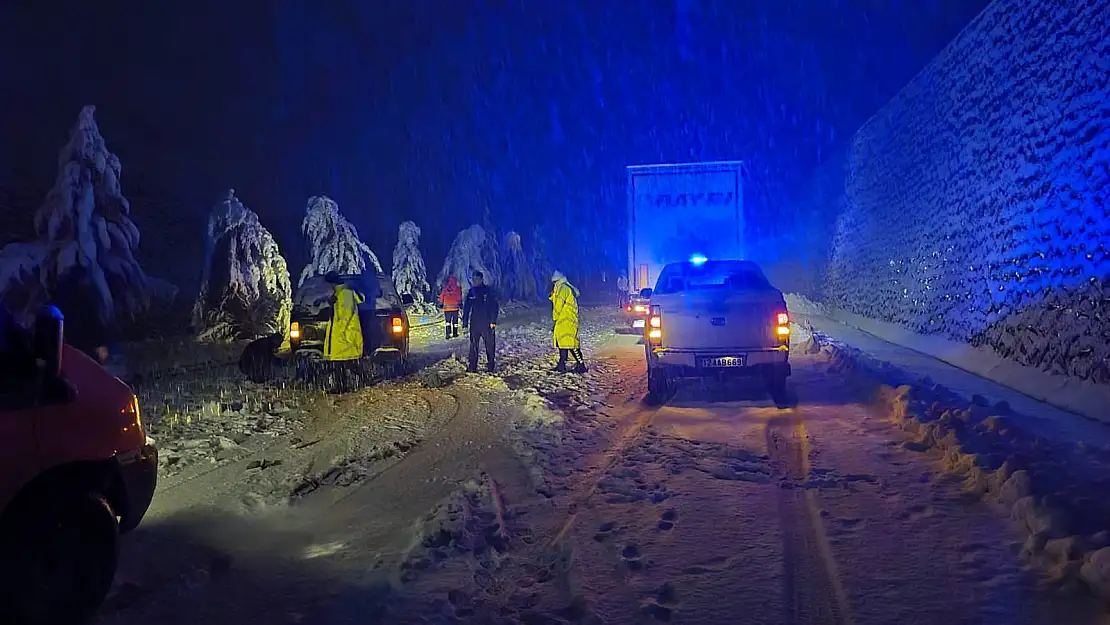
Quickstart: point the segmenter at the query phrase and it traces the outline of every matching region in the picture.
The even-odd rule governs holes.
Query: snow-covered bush
[[[538,298],[536,278],[531,265],[523,250],[521,236],[513,230],[506,234],[502,251],[502,267],[503,297],[517,301],[532,301]]]
[[[437,279],[437,286],[442,287],[450,276],[455,276],[464,287],[470,283],[470,279],[474,271],[479,271],[483,274],[485,283],[496,287],[500,285],[500,270],[497,264],[495,247],[483,228],[475,224],[460,232],[453,242]]]
[[[393,253],[392,278],[399,295],[410,295],[413,299],[413,303],[410,307],[411,311],[422,315],[434,312],[435,305],[427,301],[427,294],[430,289],[427,279],[426,267],[419,248],[420,229],[413,221],[405,221],[399,225],[398,240]]]
[[[288,326],[292,307],[292,291],[287,264],[270,232],[262,226],[256,213],[245,207],[234,195],[234,190],[229,190],[227,197],[215,206],[209,216],[205,242],[205,261],[200,290],[193,309],[193,324],[200,340],[231,340],[283,333]]]
[[[370,248],[360,239],[356,228],[341,215],[337,203],[327,196],[315,196],[309,199],[304,220],[302,224],[302,231],[309,241],[310,253],[310,262],[304,267],[298,282],[298,287],[310,276],[327,274],[330,270],[342,274],[362,274],[370,267],[379,274],[382,270],[378,258]]]

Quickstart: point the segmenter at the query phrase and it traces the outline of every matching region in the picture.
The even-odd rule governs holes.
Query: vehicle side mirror
[[[415,300],[411,294],[401,294],[401,301],[404,306],[409,306],[413,305]]]
[[[651,299],[653,292],[653,288],[644,288],[639,291],[639,296],[646,299]]]
[[[64,337],[64,316],[58,308],[48,304],[41,309],[35,319],[33,341],[33,353],[38,371],[47,379],[54,379],[60,377],[61,373],[62,356]]]

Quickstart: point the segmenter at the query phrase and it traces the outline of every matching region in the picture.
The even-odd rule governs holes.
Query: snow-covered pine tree
[[[413,299],[412,309],[422,314],[426,313],[427,294],[430,289],[427,279],[426,268],[419,247],[419,240],[422,231],[413,221],[405,221],[400,224],[398,232],[398,240],[393,253],[392,276],[394,285],[400,295],[409,294]]]
[[[85,106],[81,112],[69,140],[59,153],[59,170],[55,183],[35,216],[35,228],[46,247],[40,278],[50,288],[73,271],[83,273],[93,285],[93,292],[87,295],[103,320],[108,322],[125,317],[132,318],[146,309],[150,302],[148,279],[134,255],[139,239],[139,231],[130,218],[130,205],[120,189],[120,160],[108,151],[94,119],[95,106]]]
[[[249,338],[282,333],[288,328],[292,306],[292,288],[287,264],[270,232],[261,224],[257,214],[245,207],[236,197],[233,190],[229,190],[226,198],[213,208],[208,219],[205,242],[205,261],[200,290],[193,309],[193,323],[199,339],[216,341]]]
[[[502,250],[502,268],[503,298],[524,302],[535,301],[538,297],[536,280],[530,263],[523,250],[521,236],[513,230],[506,234]]]
[[[335,271],[341,274],[360,274],[367,271],[368,266],[378,273],[382,271],[378,258],[370,248],[360,239],[356,228],[341,215],[337,203],[327,196],[315,196],[309,199],[301,230],[308,239],[310,250],[310,261],[303,269],[298,282],[299,287],[309,276],[324,275],[330,271]]]
[[[554,269],[548,255],[547,243],[541,225],[536,225],[533,230],[532,239],[532,258],[531,267],[536,280],[538,295],[540,299],[547,297],[551,291],[551,279]]]
[[[484,209],[482,227],[486,235],[486,245],[483,251],[484,257],[487,267],[491,267],[497,274],[491,284],[501,284],[501,274],[502,264],[499,232],[493,222],[491,209],[487,204]]]
[[[499,286],[499,268],[492,264],[493,255],[490,249],[491,245],[484,229],[476,224],[459,232],[449,250],[442,269],[437,278],[437,286],[442,287],[450,276],[455,276],[464,288],[468,288],[470,277],[475,270],[483,272],[485,283],[495,287]]]

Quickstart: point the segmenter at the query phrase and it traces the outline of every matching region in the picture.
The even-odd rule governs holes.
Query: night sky
[[[752,174],[745,203],[756,216],[782,214],[787,189],[803,180],[816,164],[845,149],[849,136],[985,6],[985,0],[542,0],[508,2],[393,0],[192,2],[16,0],[0,3],[0,67],[5,91],[0,101],[0,212],[6,220],[3,241],[31,235],[31,215],[54,180],[57,153],[83,104],[96,104],[101,131],[123,165],[123,186],[144,239],[139,252],[147,271],[193,288],[201,270],[179,260],[200,257],[205,214],[230,186],[275,234],[296,272],[304,257],[298,228],[308,196],[330,194],[387,265],[400,221],[413,218],[422,228],[429,273],[436,272],[455,232],[480,219],[487,206],[497,226],[529,234],[537,224],[569,268],[581,271],[618,263],[623,249],[624,165],[656,162],[737,159],[748,161]],[[583,243],[605,253],[582,258]],[[175,254],[158,253],[170,241]]]

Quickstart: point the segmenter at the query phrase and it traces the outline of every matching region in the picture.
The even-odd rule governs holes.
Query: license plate
[[[738,356],[734,357],[727,357],[705,358],[701,358],[701,367],[741,367],[745,366],[745,358],[742,356]]]
[[[633,328],[644,328],[645,326],[645,320],[643,319],[635,319],[637,320],[633,320]]]

